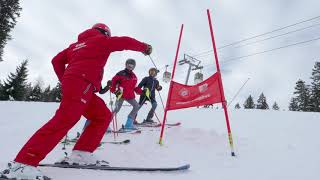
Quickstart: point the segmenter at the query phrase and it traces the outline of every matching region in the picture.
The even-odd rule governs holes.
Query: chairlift
[[[166,67],[166,69],[164,73],[163,74],[163,82],[167,83],[170,82],[171,78],[171,72],[168,72],[167,69],[169,65],[164,66]]]
[[[194,83],[197,84],[203,81],[203,74],[200,70],[200,72],[195,73],[194,78]]]

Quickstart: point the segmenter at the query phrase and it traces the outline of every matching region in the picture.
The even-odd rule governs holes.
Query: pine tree
[[[0,81],[0,100],[4,99],[3,90],[3,86],[1,80]]]
[[[296,99],[298,104],[298,111],[309,111],[311,110],[310,103],[310,92],[309,88],[305,83],[304,81],[300,80],[299,79],[296,83],[296,85],[294,95],[296,95]]]
[[[243,106],[244,106],[244,109],[254,109],[255,107],[255,105],[253,99],[251,95],[249,95],[249,96],[246,100]]]
[[[47,87],[43,92],[41,97],[41,101],[44,102],[50,102],[50,97],[51,89],[50,85],[48,86]]]
[[[265,95],[262,93],[261,93],[257,101],[257,103],[256,108],[259,109],[265,109],[263,110],[268,109],[269,109],[269,104],[268,106],[267,101]]]
[[[273,110],[279,110],[280,109],[277,103],[278,102],[274,102],[273,106],[272,107]]]
[[[59,81],[56,86],[51,90],[50,97],[50,102],[61,102],[61,84]]]
[[[29,101],[41,101],[42,95],[42,91],[41,87],[39,83],[36,83],[34,87],[33,87],[31,92],[27,98],[26,100]]]
[[[311,108],[310,110],[314,112],[320,112],[320,62],[316,62],[312,71],[312,75],[311,79],[312,79],[311,85],[310,99]]]
[[[291,100],[289,106],[289,110],[292,111],[299,111],[298,100],[295,98],[291,98]]]
[[[26,82],[28,74],[27,75],[28,69],[27,71],[28,60],[26,60],[22,62],[21,65],[16,68],[16,72],[14,73],[10,73],[10,74],[7,79],[4,83],[0,94],[2,94],[0,101],[1,100],[12,100],[21,101],[25,100],[26,94],[26,88],[27,84]]]
[[[235,109],[241,109],[241,107],[239,103],[238,102],[235,106]]]
[[[10,32],[14,27],[17,21],[16,22],[16,18],[20,16],[20,14],[21,8],[19,4],[19,0],[0,0],[0,61],[2,61],[3,51],[4,48],[7,42],[7,41],[11,39]]]

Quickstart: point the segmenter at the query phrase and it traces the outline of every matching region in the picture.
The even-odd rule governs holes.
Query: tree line
[[[9,74],[5,80],[0,80],[0,100],[5,101],[11,100],[12,101],[29,101],[52,102],[61,102],[61,84],[57,83],[56,87],[51,88],[50,85],[45,88],[44,89],[39,81],[33,84],[27,81],[28,73],[27,64],[28,66],[28,60],[24,60],[18,67],[17,65],[16,71]]]
[[[312,70],[310,80],[311,78],[311,82],[312,83],[308,84],[304,81],[300,79],[296,82],[296,84],[294,88],[293,96],[290,101],[289,106],[289,111],[293,111],[314,112],[320,112],[320,62],[315,62],[315,64]],[[265,94],[261,93],[256,103],[255,104],[252,96],[250,94],[243,104],[243,108],[246,109],[269,109],[269,106],[266,99]],[[273,111],[274,110],[278,110],[280,109],[277,103],[275,101],[272,106]],[[241,107],[239,103],[235,104],[235,109],[240,109]]]
[[[289,110],[291,111],[295,111],[316,112],[320,112],[320,62],[316,62],[312,70],[311,77],[310,76],[311,82],[311,84],[307,84],[306,82],[301,79],[299,79],[296,83],[295,89],[293,95],[295,95],[291,98],[289,106]]]
[[[262,92],[259,97],[256,103],[255,103],[252,95],[249,95],[249,96],[245,101],[243,104],[243,108],[246,109],[259,109],[266,110],[270,109],[270,108],[267,102],[267,99],[263,92]],[[272,109],[275,110],[279,110],[280,108],[276,101],[274,102],[272,106]],[[235,106],[235,109],[240,109],[241,107],[239,103],[238,102]]]

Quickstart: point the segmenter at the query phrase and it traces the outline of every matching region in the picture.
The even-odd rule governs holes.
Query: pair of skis
[[[100,146],[103,144],[123,144],[125,145],[130,143],[130,140],[128,139],[121,141],[102,141],[100,142]],[[76,140],[68,141],[69,140],[65,141],[65,140],[60,143],[64,144],[65,143],[66,145],[73,144],[77,141]]]
[[[160,127],[163,125],[159,123],[138,123],[140,124],[136,124],[136,126],[141,127],[156,127],[154,128],[158,127]],[[169,123],[165,124],[165,126],[170,127],[180,126],[182,124],[179,122],[175,123]]]
[[[131,167],[113,166],[103,166],[85,165],[71,165],[59,163],[54,163],[56,164],[41,164],[38,166],[43,167],[49,167],[62,168],[81,169],[97,170],[114,171],[148,171],[146,172],[155,171],[179,171],[188,170],[190,167],[189,163],[181,166],[171,167]]]
[[[108,166],[97,166],[91,165],[93,166],[87,165],[71,165],[59,163],[54,163],[56,164],[39,164],[40,167],[48,167],[61,168],[80,169],[94,170],[113,171],[129,171],[148,172],[160,172],[185,171],[189,169],[190,167],[189,163],[181,166],[171,167],[136,167]],[[11,180],[4,177],[0,177],[0,180]]]

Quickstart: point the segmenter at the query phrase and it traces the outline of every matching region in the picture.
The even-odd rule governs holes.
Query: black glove
[[[99,94],[104,94],[109,91],[111,86],[112,82],[110,79],[107,83],[107,85],[105,87],[100,89]]]
[[[162,90],[162,86],[159,85],[157,88],[158,91],[161,91]]]
[[[110,89],[105,88],[107,87],[103,88],[101,86],[100,92],[99,90],[99,94],[104,94]]]
[[[146,50],[142,53],[145,55],[150,55],[152,52],[152,46],[148,44],[147,43],[147,47]]]

